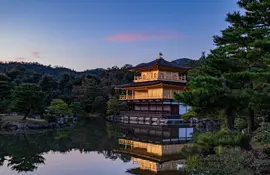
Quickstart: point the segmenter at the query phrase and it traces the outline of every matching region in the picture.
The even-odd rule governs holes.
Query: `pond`
[[[148,136],[144,135],[144,141],[133,140],[130,138],[136,129],[136,136],[139,136],[146,132],[145,128],[135,129],[134,128],[129,129],[107,123],[101,120],[90,121],[78,123],[74,128],[66,129],[58,131],[52,131],[41,133],[9,134],[0,134],[0,175],[13,175],[17,174],[36,175],[46,175],[50,174],[57,175],[74,175],[97,174],[101,175],[114,174],[120,175],[129,174],[154,174],[162,170],[166,175],[180,172],[176,171],[183,161],[181,157],[171,159],[161,156],[158,150],[160,138],[156,136],[161,134],[160,128],[155,129],[151,128],[152,136]],[[152,151],[149,152],[149,146],[151,146],[148,141],[152,137],[156,143],[152,145]],[[128,148],[131,144],[141,148],[132,150]],[[170,134],[166,131],[163,136]],[[147,152],[144,148],[148,144]],[[155,155],[151,156],[153,152]]]

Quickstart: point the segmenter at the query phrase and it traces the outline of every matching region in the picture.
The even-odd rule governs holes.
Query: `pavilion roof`
[[[157,58],[157,59],[147,63],[142,63],[138,65],[131,68],[131,70],[135,70],[134,71],[142,69],[150,69],[156,67],[160,67],[164,68],[175,69],[190,70],[192,68],[183,66],[177,64],[173,62],[170,62],[162,58]]]
[[[161,84],[171,85],[182,86],[186,86],[186,82],[178,82],[168,81],[158,80],[154,80],[154,81],[138,82],[134,83],[136,82],[132,82],[127,84],[118,85],[114,87],[117,89],[126,88],[130,87],[134,87],[147,86]]]

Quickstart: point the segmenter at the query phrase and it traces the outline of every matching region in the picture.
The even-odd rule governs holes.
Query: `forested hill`
[[[6,63],[0,62],[0,73],[4,73],[8,72],[13,69],[19,66],[23,67],[28,70],[30,70],[36,73],[41,74],[46,74],[58,77],[62,74],[68,74],[72,76],[80,76],[86,74],[90,74],[100,76],[106,69],[101,68],[91,69],[79,72],[72,69],[57,66],[55,67],[43,65],[35,62],[36,63],[18,62],[10,62]],[[173,62],[180,65],[189,67],[193,67],[195,66],[197,61],[187,58],[180,58],[178,59],[171,62]],[[109,67],[108,71],[110,69]],[[113,67],[116,68],[118,67]]]
[[[40,74],[46,74],[59,77],[62,74],[66,73],[73,76],[78,76],[86,73],[89,74],[99,75],[105,70],[101,68],[99,68],[93,69],[80,72],[67,68],[63,67],[53,67],[44,65],[37,63],[16,62],[1,63],[0,61],[0,71],[1,73],[5,73],[19,66],[26,68],[28,70],[30,70]]]
[[[178,59],[171,62],[173,62],[180,65],[193,68],[197,66],[198,65],[198,61],[197,60],[193,60],[189,58],[180,58]]]

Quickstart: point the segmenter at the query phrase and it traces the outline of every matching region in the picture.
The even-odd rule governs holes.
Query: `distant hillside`
[[[187,58],[179,58],[179,59],[172,61],[172,62],[182,66],[191,67],[192,68],[197,66],[198,60],[194,60]]]
[[[55,76],[57,76],[57,77],[62,74],[66,73],[74,76],[78,76],[86,73],[89,74],[99,75],[105,70],[100,68],[88,70],[81,72],[76,71],[68,68],[62,67],[53,67],[44,65],[37,63],[16,62],[3,63],[0,62],[0,73],[4,73],[9,71],[18,66],[22,66],[29,70],[31,70],[37,73],[42,74],[47,74]]]
[[[75,70],[63,67],[53,67],[44,65],[37,63],[17,62],[10,62],[6,63],[0,62],[0,73],[4,73],[8,72],[14,68],[21,66],[36,73],[43,75],[44,74],[48,74],[53,76],[58,77],[62,74],[68,74],[74,76],[79,76],[85,74],[90,74],[94,75],[101,76],[102,73],[106,72],[106,70],[101,68],[91,69],[79,72],[80,71],[75,71]],[[198,61],[187,58],[182,58],[172,61],[173,62],[180,65],[190,67],[194,67],[196,66]],[[128,65],[126,66],[131,66],[132,65]],[[124,69],[125,67],[125,66],[123,67]],[[111,68],[112,70],[114,69],[112,68]]]

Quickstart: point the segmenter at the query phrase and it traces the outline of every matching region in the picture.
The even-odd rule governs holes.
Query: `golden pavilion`
[[[187,80],[187,74],[190,69],[189,67],[184,67],[173,62],[166,61],[162,56],[161,52],[158,58],[148,63],[143,63],[131,68],[130,70],[135,72],[134,80],[130,83],[116,86],[116,89],[120,89],[122,92],[119,99],[125,101],[128,106],[128,111],[123,111],[120,115],[130,118],[127,120],[135,120],[141,123],[148,123],[159,122],[159,118],[164,117],[171,117],[180,118],[180,115],[186,113],[188,109],[188,107],[178,102],[174,101],[174,93],[180,92],[184,90],[186,86]]]

